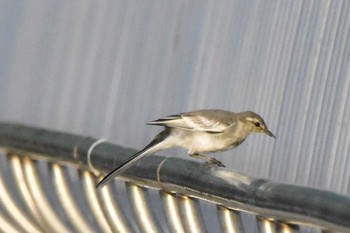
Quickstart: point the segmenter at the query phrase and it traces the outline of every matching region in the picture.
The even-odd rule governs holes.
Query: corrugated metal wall
[[[0,120],[10,120],[99,137],[105,137],[115,143],[140,149],[155,135],[159,128],[145,125],[146,121],[175,113],[204,108],[220,108],[235,111],[252,110],[262,115],[272,131],[278,136],[276,140],[260,135],[251,136],[245,143],[235,150],[216,155],[229,168],[256,176],[272,178],[281,181],[314,186],[350,194],[350,157],[349,152],[350,130],[350,101],[349,97],[350,65],[349,57],[350,51],[350,2],[345,0],[283,1],[238,0],[232,1],[52,1],[45,2],[29,1],[0,1]],[[166,153],[186,154],[178,150]]]

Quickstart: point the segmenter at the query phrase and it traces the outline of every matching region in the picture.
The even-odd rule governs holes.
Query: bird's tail
[[[167,127],[166,129],[158,134],[145,148],[133,155],[126,161],[117,167],[115,168],[102,179],[96,186],[97,189],[100,189],[111,181],[116,177],[120,175],[133,165],[135,163],[139,160],[145,156],[166,148],[167,147],[163,145],[165,140],[168,136],[170,132],[170,131]]]

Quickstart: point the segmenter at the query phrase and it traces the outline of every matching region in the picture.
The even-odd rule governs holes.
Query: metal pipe
[[[272,219],[289,221],[286,223],[312,225],[333,231],[350,232],[350,197],[327,191],[322,191],[311,188],[279,183],[263,179],[258,179],[219,168],[206,169],[197,162],[174,158],[167,159],[163,157],[153,155],[148,157],[128,170],[120,179],[136,183],[142,186],[158,189],[170,190],[177,193],[202,199],[234,209],[239,209],[243,211],[263,216],[267,216]],[[83,137],[65,133],[56,132],[14,124],[0,123],[0,147],[4,148],[22,155],[27,155],[33,158],[58,162],[62,164],[71,164],[87,170],[103,172],[109,171],[116,165],[120,164],[133,154],[136,150],[127,149],[105,142],[88,137]]]

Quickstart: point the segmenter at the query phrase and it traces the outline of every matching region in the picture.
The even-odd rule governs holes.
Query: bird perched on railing
[[[209,157],[201,153],[223,151],[228,150],[236,147],[242,143],[251,133],[263,133],[275,138],[274,134],[269,130],[264,121],[258,114],[248,111],[237,113],[221,110],[200,110],[191,112],[177,114],[146,123],[146,124],[163,126],[166,128],[161,132],[143,149],[132,156],[122,164],[115,168],[100,181],[96,187],[101,188],[108,183],[115,177],[121,174],[139,160],[145,156],[156,152],[162,150],[173,147],[181,147],[187,149],[189,156],[206,160],[208,164],[213,164],[224,168],[224,164],[214,158]]]

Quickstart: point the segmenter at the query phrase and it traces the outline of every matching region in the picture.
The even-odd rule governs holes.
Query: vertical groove
[[[2,206],[8,213],[12,218],[12,219],[16,225],[17,226],[21,227],[21,231],[24,231],[30,233],[38,233],[42,232],[40,228],[32,223],[30,219],[25,214],[17,205],[14,199],[13,201],[12,194],[8,191],[11,190],[7,188],[3,179],[4,176],[0,175],[0,202]],[[2,219],[4,222],[5,226],[10,227],[11,227],[11,225],[6,223],[4,219]]]
[[[57,215],[55,209],[48,200],[45,195],[45,191],[41,187],[38,176],[32,161],[28,158],[24,158],[24,167],[25,175],[28,185],[30,191],[34,201],[46,223],[51,229],[49,230],[52,232],[57,232],[61,233],[70,232],[70,231],[67,227]]]
[[[181,220],[181,216],[179,208],[178,201],[176,195],[161,191],[159,192],[163,206],[163,210],[165,214],[165,218],[168,224],[168,229],[169,227],[170,232],[177,233],[184,233],[185,231]]]
[[[35,204],[35,203],[27,185],[23,171],[23,168],[20,160],[20,156],[18,155],[9,155],[9,160],[13,168],[15,180],[22,198],[27,206],[28,209],[42,229],[47,230],[48,230],[44,223],[43,219]]]
[[[100,204],[98,200],[98,198],[96,192],[95,184],[93,179],[91,173],[84,171],[83,170],[82,175],[84,192],[88,201],[89,206],[91,211],[91,215],[93,215],[95,219],[98,224],[101,231],[107,233],[111,233],[113,232],[108,222]],[[126,232],[120,229],[119,228],[119,232],[123,233]],[[116,228],[115,231],[118,231]],[[122,223],[121,226],[123,226]]]
[[[12,225],[14,224],[10,222],[6,219],[5,218],[1,213],[0,215],[0,232],[9,233],[18,233],[22,232],[21,230],[16,227],[18,226]]]
[[[105,187],[101,189],[102,193],[100,197],[102,203],[103,209],[106,215],[110,225],[114,231],[126,233],[127,232],[133,232],[131,223],[135,221],[128,219],[121,205],[122,204],[117,201],[113,201],[112,195],[114,195],[109,188],[110,187]],[[92,187],[90,187],[95,189],[95,185]],[[133,224],[134,227],[137,224]]]
[[[205,223],[200,206],[199,200],[190,197],[182,196],[179,199],[180,208],[182,220],[184,226],[185,232],[196,233],[203,233],[207,232],[206,224]]]
[[[163,232],[159,223],[156,217],[156,215],[152,210],[152,209],[148,195],[148,191],[144,188],[137,186],[133,184],[127,183],[127,187],[128,195],[130,200],[130,204],[134,213],[137,222],[142,232],[151,233]]]
[[[258,232],[261,233],[278,233],[276,229],[276,224],[275,222],[259,216],[258,215],[257,220]]]
[[[76,204],[75,200],[74,200],[72,195],[69,190],[70,188],[67,183],[61,167],[57,164],[53,164],[52,167],[54,176],[54,180],[55,188],[62,206],[71,223],[77,232],[86,233],[92,233],[93,231],[80,212],[80,210]]]
[[[245,232],[241,218],[240,214],[238,211],[230,210],[222,206],[217,206],[218,213],[221,227],[222,232],[231,233],[245,233]]]

